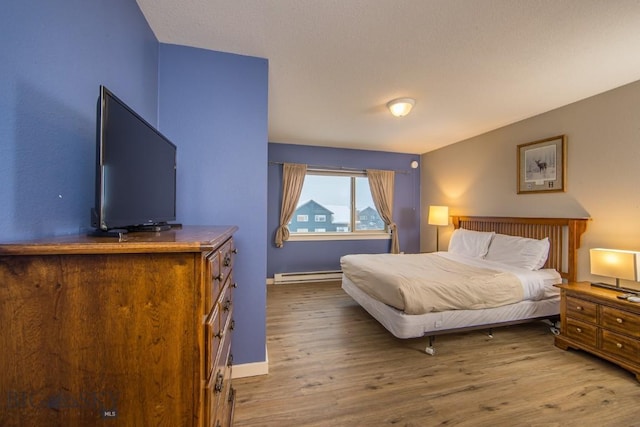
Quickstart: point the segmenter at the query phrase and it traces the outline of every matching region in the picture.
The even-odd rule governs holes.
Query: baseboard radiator
[[[274,284],[296,283],[330,281],[340,280],[342,277],[342,271],[315,271],[313,272],[301,272],[279,273],[274,274]]]

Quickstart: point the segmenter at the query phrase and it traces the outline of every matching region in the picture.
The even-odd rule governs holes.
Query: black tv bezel
[[[95,205],[91,213],[91,222],[97,233],[108,233],[113,232],[118,235],[130,231],[162,231],[172,227],[167,222],[176,220],[177,205],[177,146],[105,86],[100,84],[100,92],[97,105],[96,146]],[[173,197],[173,214],[169,216],[160,216],[147,219],[133,219],[131,224],[107,224],[108,218],[105,218],[105,200],[106,196],[105,179],[104,151],[106,127],[105,122],[107,112],[106,101],[107,97],[116,102],[125,109],[143,125],[156,134],[160,140],[172,147],[174,151]]]

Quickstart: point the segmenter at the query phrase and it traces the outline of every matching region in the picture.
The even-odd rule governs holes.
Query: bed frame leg
[[[434,336],[429,336],[429,343],[427,347],[425,349],[425,353],[426,353],[433,356],[434,354],[435,356],[435,349],[433,345],[435,338]]]
[[[558,335],[560,334],[561,324],[560,317],[558,316],[554,316],[554,317],[543,320],[543,322],[547,323],[553,335]]]

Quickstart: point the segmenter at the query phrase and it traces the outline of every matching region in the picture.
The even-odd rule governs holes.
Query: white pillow
[[[544,266],[547,259],[550,245],[548,237],[541,240],[500,234],[496,234],[492,240],[485,259],[531,270],[537,270]]]
[[[492,238],[495,234],[494,232],[482,232],[463,229],[460,228],[453,231],[450,241],[448,251],[457,254],[472,257],[481,258],[486,255]]]

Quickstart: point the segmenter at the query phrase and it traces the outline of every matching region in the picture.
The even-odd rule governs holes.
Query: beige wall
[[[600,247],[640,250],[640,81],[610,91],[423,155],[421,165],[421,206],[425,216],[430,204],[449,204],[451,214],[476,215],[551,217],[591,217],[583,238],[578,258],[579,267],[578,279],[611,282],[608,278],[589,275],[589,248]],[[567,135],[567,185],[565,193],[517,194],[516,150],[518,145],[562,134]],[[435,228],[426,224],[426,216],[421,227],[421,251],[435,250]],[[452,226],[440,228],[440,249],[447,248]]]

